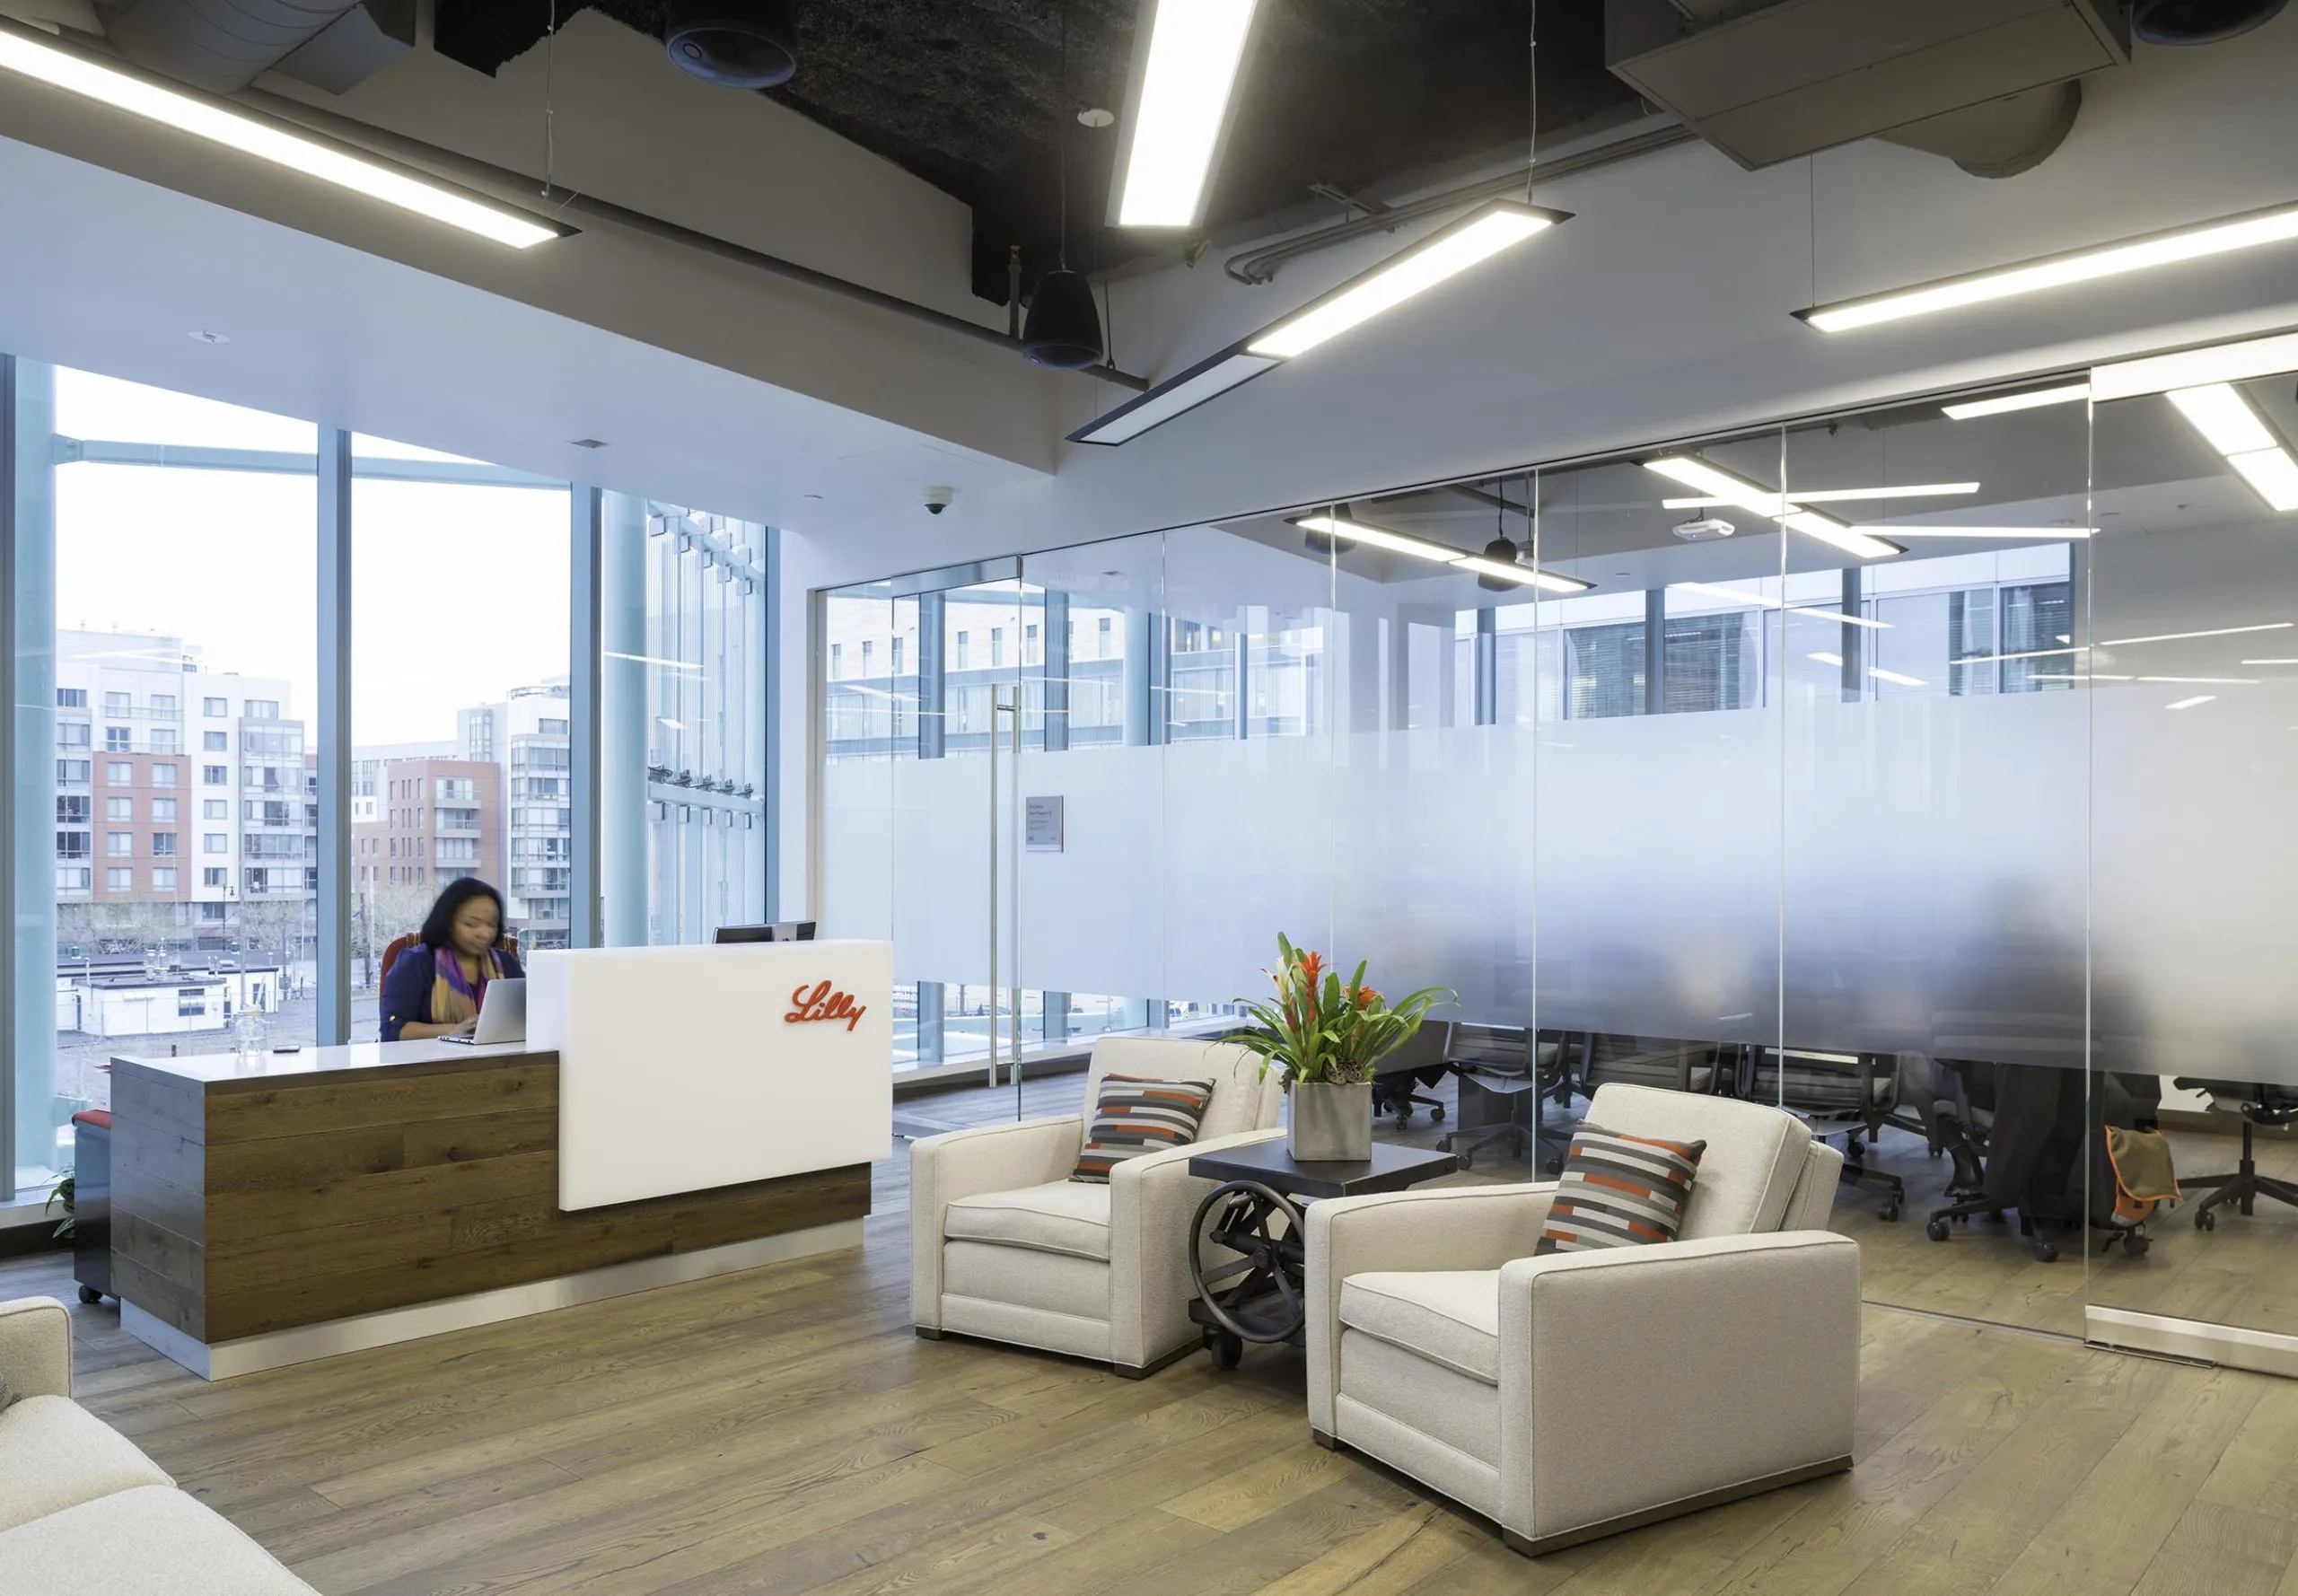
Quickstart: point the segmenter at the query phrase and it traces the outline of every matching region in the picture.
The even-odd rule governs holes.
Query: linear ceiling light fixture
[[[1862,535],[1881,538],[1911,537],[1995,540],[2026,540],[2054,541],[2087,539],[2097,533],[2096,528],[2078,527],[1926,526],[1899,523],[1856,525],[1850,530]]]
[[[1857,614],[1805,605],[1785,605],[1782,601],[1724,585],[1688,581],[1669,583],[1671,588],[1769,609],[1785,609],[1786,613],[1873,630],[1891,630],[1891,623]]]
[[[1137,13],[1133,73],[1122,131],[1111,222],[1119,227],[1195,227],[1203,218],[1213,170],[1233,115],[1234,93],[1258,7],[1255,0],[1144,0]]]
[[[1305,531],[1354,542],[1555,592],[1574,593],[1590,591],[1594,584],[1530,566],[1509,563],[1343,517],[1314,513],[1293,519],[1291,523]]]
[[[1972,482],[1833,489],[1797,490],[1793,495],[1794,504],[1805,504],[1912,497],[1946,496],[1976,494],[1983,485]],[[1714,496],[1663,497],[1662,507],[1670,510],[1716,507],[1741,504],[1737,498]],[[1765,513],[1785,513],[1786,503],[1775,497],[1768,501]]]
[[[0,67],[209,142],[228,147],[518,250],[568,235],[573,230],[504,208],[194,92],[169,87],[128,68],[103,62],[11,22],[0,22]]]
[[[1495,200],[1320,298],[1245,342],[1250,354],[1278,358],[1294,357],[1402,303],[1568,218],[1568,214],[1505,200]]]
[[[2202,437],[2240,473],[2272,510],[2281,513],[2298,511],[2298,464],[2239,390],[2225,381],[2170,390],[2166,397]]]
[[[2090,391],[2092,400],[2101,403],[2215,383],[2234,382],[2298,371],[2298,333],[2284,333],[2240,342],[2139,358],[2092,368]]]
[[[2088,401],[2092,390],[2086,381],[1943,405],[1943,413],[1952,419],[1966,420],[2070,403]]]
[[[2193,225],[2071,250],[1888,292],[1846,300],[1797,312],[1798,318],[1820,331],[1834,333],[1864,328],[2298,239],[2298,205],[2284,205]]]
[[[1796,502],[1692,456],[1667,456],[1645,462],[1646,469],[1727,503],[1771,518],[1783,526],[1816,539],[1857,558],[1884,557],[1907,552],[1903,547],[1891,540],[1860,532],[1822,513],[1797,508]]]

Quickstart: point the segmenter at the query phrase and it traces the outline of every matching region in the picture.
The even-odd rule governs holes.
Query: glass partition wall
[[[2298,1070],[2281,1044],[2298,1026],[2283,961],[2292,864],[2276,826],[2298,711],[2298,482],[2292,376],[2101,402],[2024,402],[2057,379],[1552,468],[1028,555],[961,601],[1034,643],[963,667],[1018,678],[1023,745],[996,790],[1001,985],[1017,988],[1030,1057],[1074,1056],[1098,1030],[1220,1029],[1263,984],[1281,932],[1397,993],[1429,985],[1452,994],[1410,1059],[1408,1120],[1384,1107],[1377,1134],[1425,1143],[1465,1128],[1463,1179],[1527,1179],[1550,1164],[1593,1092],[1614,1081],[1744,1096],[1788,1108],[1850,1153],[1832,1223],[1862,1241],[1873,1301],[2298,1372],[2298,1292],[2275,1261],[2298,1227]],[[961,710],[916,662],[960,668],[916,582],[824,593],[822,910],[836,925],[890,929],[920,998],[908,1065],[982,1064],[992,786],[926,726]],[[2115,1132],[2131,1179],[2159,1129],[2185,1192],[2136,1231],[2116,1216]],[[1547,1140],[1520,1136],[1446,1057],[1534,1073]],[[2180,1341],[2197,1320],[2238,1327],[2250,1350]]]

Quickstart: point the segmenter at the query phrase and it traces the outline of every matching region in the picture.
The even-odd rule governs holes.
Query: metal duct
[[[1875,136],[1946,156],[1978,176],[2007,176],[2036,165],[2063,141],[2081,102],[2074,79],[2129,60],[2129,24],[2118,0],[1606,0],[1606,64],[1619,77],[1750,171]]]
[[[124,4],[102,6],[107,37],[122,56],[134,64],[218,95],[237,92],[356,8],[355,0],[128,0]]]

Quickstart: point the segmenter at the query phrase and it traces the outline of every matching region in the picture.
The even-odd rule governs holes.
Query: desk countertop
[[[470,1047],[434,1039],[299,1048],[294,1052],[266,1052],[243,1060],[233,1051],[171,1057],[125,1053],[112,1057],[112,1065],[138,1067],[203,1086],[256,1081],[291,1082],[295,1079],[430,1064],[468,1062],[476,1059],[507,1059],[550,1054],[519,1043]]]

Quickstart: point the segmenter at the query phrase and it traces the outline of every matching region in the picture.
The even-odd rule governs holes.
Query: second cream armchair
[[[1106,1362],[1124,1376],[1146,1374],[1197,1346],[1201,1334],[1187,1315],[1195,1290],[1188,1266],[1189,1228],[1198,1204],[1215,1183],[1187,1173],[1194,1153],[1280,1136],[1281,1083],[1253,1055],[1237,1045],[1152,1038],[1104,1038],[1094,1046],[1082,1113],[953,1132],[918,1140],[910,1146],[912,1310],[918,1334],[930,1338],[957,1333]],[[1071,1182],[1102,1079],[1110,1074],[1164,1080],[1212,1080],[1215,1085],[1194,1144],[1118,1162],[1107,1184]]]

